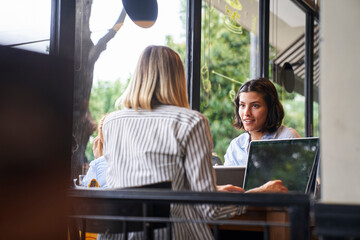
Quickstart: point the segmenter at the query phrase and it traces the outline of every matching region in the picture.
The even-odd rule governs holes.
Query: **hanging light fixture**
[[[281,82],[283,86],[284,86],[286,91],[290,93],[294,91],[295,85],[295,76],[294,71],[292,66],[289,62],[285,62],[281,70]]]
[[[156,0],[122,0],[123,4],[123,6],[127,14],[134,23],[139,26],[143,28],[148,28],[154,25],[158,15],[158,5]]]

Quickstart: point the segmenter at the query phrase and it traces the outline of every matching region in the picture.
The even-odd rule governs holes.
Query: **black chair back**
[[[144,231],[144,239],[153,239],[153,229],[168,228],[167,231],[171,240],[171,224],[163,222],[147,222],[142,218],[146,217],[161,218],[169,218],[170,214],[170,204],[148,203],[144,203],[140,201],[128,200],[121,200],[112,198],[100,197],[98,198],[76,198],[71,200],[72,208],[72,229],[71,240],[76,239],[79,235],[78,231],[81,230],[81,239],[85,239],[85,232],[109,234],[118,233],[124,233],[126,239],[129,232],[137,232]],[[156,189],[171,189],[171,182],[164,182],[160,183],[131,188],[131,190],[142,190],[147,188]],[[78,190],[81,191],[98,191],[96,190]]]

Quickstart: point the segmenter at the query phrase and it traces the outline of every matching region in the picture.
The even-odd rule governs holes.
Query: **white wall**
[[[321,171],[322,195],[322,202],[331,203],[343,203],[360,204],[360,0],[321,0],[320,24],[321,42],[320,55],[321,77],[320,97],[321,139],[321,155],[322,167]]]

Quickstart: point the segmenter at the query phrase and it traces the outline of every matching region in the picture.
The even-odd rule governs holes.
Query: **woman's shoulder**
[[[204,115],[200,113],[201,112],[189,108],[177,106],[171,105],[161,105],[157,106],[158,107],[153,109],[159,109],[164,111],[173,112],[177,112],[182,114],[199,115]]]
[[[209,122],[206,116],[199,112],[195,110],[189,109],[184,107],[180,107],[171,105],[157,105],[151,110],[139,109],[136,111],[132,109],[128,109],[118,110],[110,113],[106,118],[103,125],[103,129],[106,129],[108,125],[115,122],[117,123],[121,122],[126,119],[139,119],[153,121],[161,121],[172,122],[172,124],[186,126],[192,128],[197,125],[209,125]]]
[[[106,118],[105,119],[103,124],[104,126],[107,122],[114,121],[112,120],[116,119],[124,114],[127,110],[115,110],[117,111],[110,112]]]
[[[295,129],[294,129],[283,125],[279,127],[277,131],[277,137],[275,137],[279,139],[286,138],[299,138],[301,137]]]
[[[105,161],[106,163],[106,160],[104,156],[100,156],[99,158],[95,159],[92,161],[95,165],[104,163]]]
[[[207,117],[198,111],[183,107],[176,106],[170,105],[161,105],[156,108],[154,108],[154,111],[157,111],[161,113],[165,117],[169,117],[175,120],[186,123],[192,123],[202,121],[207,121]]]
[[[230,144],[243,145],[245,143],[249,142],[249,137],[250,137],[248,133],[246,132],[245,132],[241,134],[237,137],[233,139],[232,140]]]
[[[154,106],[152,110],[142,109],[138,109],[137,111],[133,109],[124,109],[115,111],[110,113],[106,119],[105,121],[109,121],[115,118],[127,116],[136,116],[134,115],[143,116],[156,116],[161,115],[166,117],[167,116],[177,116],[193,118],[193,117],[198,118],[202,118],[200,119],[206,118],[203,114],[195,110],[190,109],[188,108],[171,105],[167,105],[162,104]]]

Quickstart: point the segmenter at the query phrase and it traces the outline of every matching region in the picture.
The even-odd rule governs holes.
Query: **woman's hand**
[[[261,193],[270,192],[274,193],[276,192],[287,193],[288,191],[288,190],[283,184],[281,180],[271,180],[273,181],[269,181],[261,186],[253,189],[248,190],[247,193]]]
[[[225,185],[217,185],[217,187],[216,185],[217,191],[222,192],[233,192],[242,193],[246,191],[243,188],[229,184]]]
[[[99,154],[98,147],[100,138],[98,137],[100,136],[96,136],[94,139],[93,145],[93,149],[94,159],[96,159],[100,157]]]

